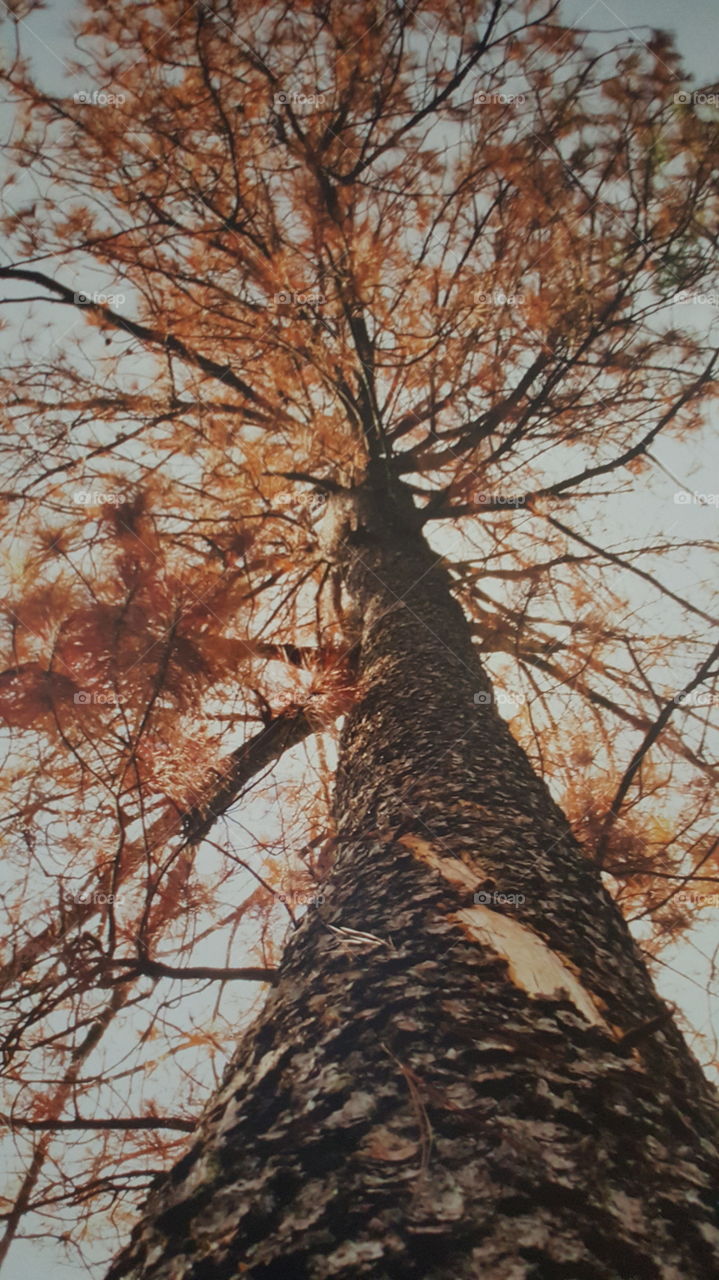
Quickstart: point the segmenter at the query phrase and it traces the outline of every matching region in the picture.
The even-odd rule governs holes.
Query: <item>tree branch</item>
[[[44,273],[19,267],[0,267],[0,278],[27,280],[45,287],[58,296],[64,303],[102,316],[106,322],[153,347],[176,354],[188,363],[237,391],[257,409],[245,405],[245,416],[255,422],[265,424],[269,422],[275,423],[280,416],[290,423],[290,419],[251,387],[227,366],[219,363],[192,350],[180,339],[171,334],[164,335],[159,331],[119,315],[108,306],[90,301],[81,304],[76,301],[77,293]]]
[[[647,754],[661,734],[681,698],[691,692],[711,674],[711,666],[719,657],[719,642],[690,682],[684,686],[680,693],[665,703],[657,718],[648,731],[629,764],[616,791],[604,820],[597,846],[596,857],[597,862],[600,866],[606,852],[609,835],[633,780]]]
[[[6,1125],[13,1130],[47,1131],[74,1130],[123,1130],[127,1131],[146,1130],[178,1130],[192,1133],[196,1127],[196,1121],[186,1120],[180,1117],[167,1117],[149,1116],[122,1118],[102,1118],[92,1119],[78,1118],[65,1120],[59,1119],[35,1120],[7,1116],[2,1118]]]
[[[203,979],[227,981],[241,979],[268,983],[275,986],[279,970],[273,968],[255,967],[226,968],[206,966],[187,966],[177,967],[143,956],[135,960],[113,960],[108,962],[111,967],[121,968],[128,971],[121,976],[123,982],[137,976],[164,977],[184,979]]]
[[[218,775],[216,771],[207,782],[206,797],[176,816],[173,822],[175,834],[184,832],[185,844],[196,845],[208,834],[215,822],[238,797],[245,786],[258,774],[287,750],[315,731],[303,707],[293,706],[278,714],[260,731],[229,756],[226,771]],[[92,891],[105,888],[96,881],[85,885],[77,900],[68,907],[61,934],[56,921],[17,947],[11,960],[0,969],[0,990],[23,975],[74,929],[78,928],[98,911]],[[150,850],[170,838],[173,833],[168,827],[168,819],[167,814],[155,823],[148,836],[157,831],[157,839],[148,843]],[[129,859],[123,879],[130,875],[139,861],[144,861],[149,847],[143,842],[138,849],[137,863]]]

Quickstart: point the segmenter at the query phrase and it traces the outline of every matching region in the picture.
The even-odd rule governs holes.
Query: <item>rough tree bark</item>
[[[339,857],[321,908],[310,911],[286,949],[279,980],[258,1022],[247,1032],[187,1154],[152,1193],[146,1212],[107,1280],[322,1280],[329,1277],[524,1280],[689,1280],[719,1275],[717,1100],[655,991],[626,925],[546,788],[498,715],[446,572],[422,536],[419,520],[406,494],[376,485],[330,498],[329,544],[361,622],[360,691],[343,733],[336,791]]]

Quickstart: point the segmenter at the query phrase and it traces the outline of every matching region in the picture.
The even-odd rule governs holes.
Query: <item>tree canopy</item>
[[[719,660],[710,577],[717,497],[701,464],[716,389],[717,114],[684,90],[679,58],[665,32],[601,43],[544,0],[294,3],[91,0],[75,23],[75,56],[62,93],[46,91],[24,48],[24,11],[10,5],[11,53],[2,77],[13,120],[7,132],[1,282],[7,358],[3,382],[2,493],[6,547],[0,687],[4,756],[6,1101],[17,1179],[3,1206],[6,1236],[58,1233],[80,1252],[105,1214],[123,1231],[132,1199],[176,1153],[250,1011],[272,978],[284,931],[315,903],[334,856],[329,804],[337,725],[354,697],[354,622],[318,535],[325,497],[371,473],[409,485],[496,684],[501,709],[598,863],[656,965],[699,922],[719,881],[711,812]]]

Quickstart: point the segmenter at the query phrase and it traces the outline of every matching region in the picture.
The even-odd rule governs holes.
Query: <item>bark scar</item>
[[[586,1019],[612,1035],[612,1030],[599,1011],[595,999],[572,970],[571,962],[556,951],[530,926],[478,903],[447,916],[449,920],[460,927],[466,936],[492,950],[506,961],[511,981],[530,995],[552,997],[560,994],[569,999]],[[412,835],[404,835],[399,841],[411,850],[416,857],[439,873],[442,878],[457,888],[474,891],[477,884],[477,874],[460,859],[441,856],[428,841]]]
[[[482,905],[477,905],[456,912],[448,917],[472,939],[490,948],[506,960],[512,982],[526,991],[529,995],[550,997],[562,995],[570,999],[580,1013],[591,1023],[611,1034],[609,1026],[600,1013],[592,996],[572,972],[564,958],[552,949],[532,928]]]

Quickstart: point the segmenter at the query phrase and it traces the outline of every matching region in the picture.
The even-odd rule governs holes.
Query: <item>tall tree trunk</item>
[[[321,907],[311,910],[286,949],[279,980],[258,1022],[246,1033],[188,1153],[153,1193],[145,1216],[107,1280],[146,1280],[321,1280],[331,1277],[522,1280],[686,1280],[719,1275],[717,1109],[714,1095],[655,992],[627,927],[550,795],[498,714],[444,569],[425,541],[408,498],[367,489],[332,497],[328,538],[361,622],[360,695],[343,731],[336,794],[339,858]]]

